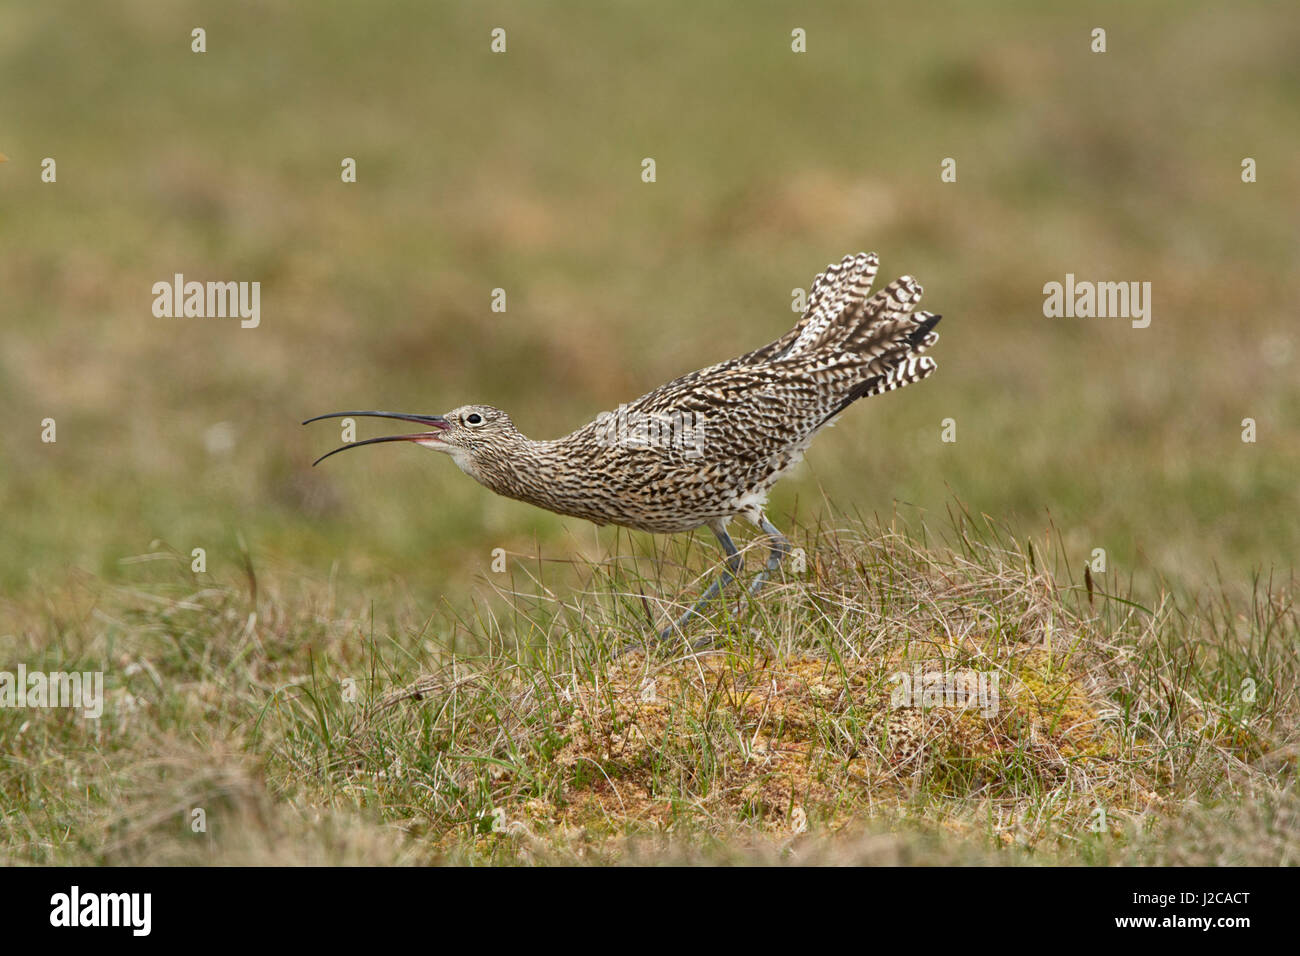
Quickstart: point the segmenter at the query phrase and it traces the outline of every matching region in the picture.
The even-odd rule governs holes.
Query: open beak
[[[313,462],[313,466],[339,452],[360,446],[386,442],[409,441],[413,442],[428,441],[437,441],[439,432],[451,429],[451,425],[444,417],[395,413],[379,411],[348,411],[317,416],[304,421],[303,425],[325,419],[351,417],[374,417],[415,422],[433,427],[431,431],[374,438],[348,443],[320,457]]]

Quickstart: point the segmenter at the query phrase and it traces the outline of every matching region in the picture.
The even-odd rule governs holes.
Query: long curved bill
[[[327,458],[342,451],[357,447],[379,443],[405,441],[422,441],[437,440],[439,432],[449,429],[451,425],[444,417],[376,411],[346,411],[317,416],[303,421],[303,425],[326,419],[352,417],[375,417],[396,420],[409,421],[431,426],[431,431],[381,437],[358,441],[346,444],[327,453],[314,461],[313,466]]]

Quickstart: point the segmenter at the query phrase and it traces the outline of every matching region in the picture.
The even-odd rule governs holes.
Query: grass
[[[696,554],[657,566],[643,553],[559,570],[517,559],[497,598],[463,610],[419,611],[396,596],[350,607],[327,588],[268,594],[256,573],[227,584],[190,574],[184,556],[159,551],[150,583],[116,589],[95,581],[59,600],[60,619],[35,606],[22,637],[26,659],[71,670],[113,660],[102,722],[62,712],[0,711],[11,749],[0,766],[0,790],[7,798],[0,852],[7,863],[237,862],[497,863],[730,861],[851,862],[1294,863],[1300,627],[1289,582],[1256,582],[1253,601],[1242,607],[1219,595],[1138,603],[1111,574],[1073,581],[1060,538],[1020,543],[989,521],[957,510],[943,529],[855,521],[800,530],[807,565],[757,600],[723,604],[688,636],[717,635],[710,653],[611,654],[649,629],[646,610],[708,568]],[[898,673],[998,674],[999,699],[993,711],[892,701]],[[578,577],[575,589],[547,586],[545,580]],[[194,810],[204,811],[206,830],[192,832]]]

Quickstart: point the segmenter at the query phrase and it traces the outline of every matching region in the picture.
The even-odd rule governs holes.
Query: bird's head
[[[441,415],[425,415],[394,413],[378,411],[356,411],[332,413],[308,419],[303,424],[330,418],[375,417],[414,422],[427,426],[425,431],[360,440],[346,444],[318,458],[315,464],[339,452],[365,445],[388,442],[412,442],[433,450],[448,453],[465,472],[475,474],[474,461],[478,454],[489,451],[504,451],[522,437],[504,411],[489,405],[474,404],[459,407]]]

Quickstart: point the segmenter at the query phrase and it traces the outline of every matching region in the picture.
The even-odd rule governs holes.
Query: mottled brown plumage
[[[875,253],[847,256],[814,279],[805,313],[794,327],[772,343],[741,356],[680,377],[558,439],[537,442],[519,433],[506,413],[489,405],[465,405],[442,416],[402,415],[380,412],[341,412],[317,418],[363,415],[416,421],[433,427],[427,432],[367,440],[337,450],[381,441],[412,441],[449,454],[462,470],[496,493],[566,515],[656,533],[673,533],[708,526],[728,554],[728,571],[675,626],[682,624],[739,572],[739,556],[725,529],[730,518],[743,514],[772,537],[772,554],[751,590],[756,590],[789,550],[787,541],[762,513],[769,490],[782,475],[800,461],[814,435],[854,401],[924,379],[935,370],[935,362],[922,354],[936,342],[938,315],[913,311],[923,289],[907,275],[870,294],[878,263]]]

